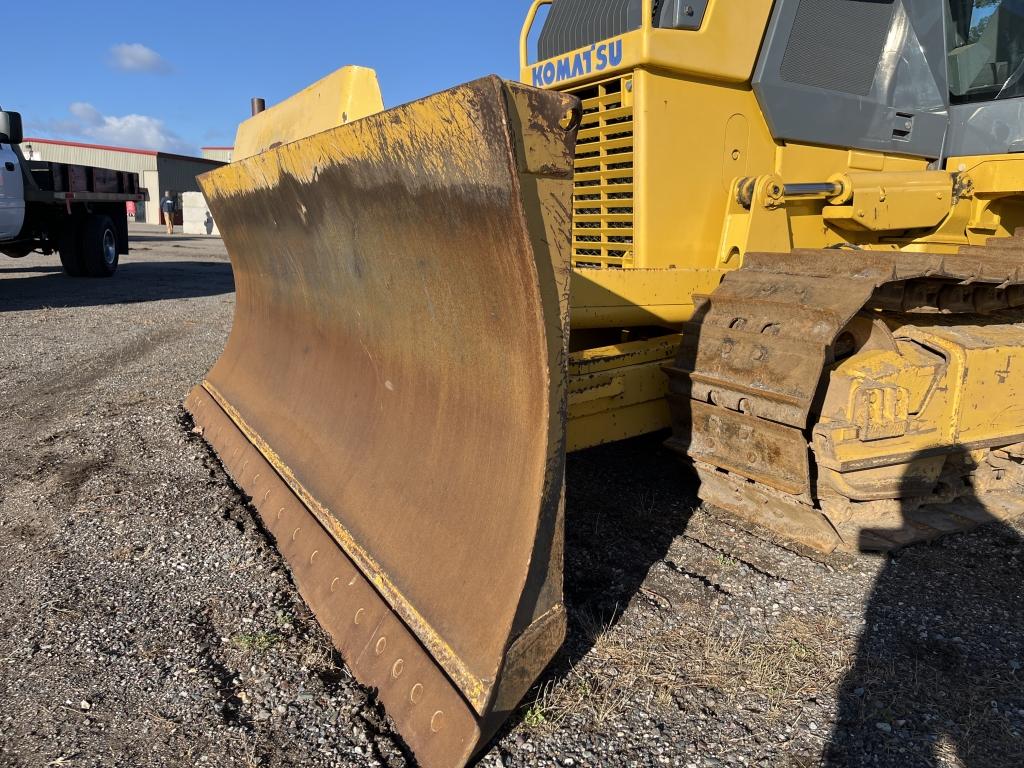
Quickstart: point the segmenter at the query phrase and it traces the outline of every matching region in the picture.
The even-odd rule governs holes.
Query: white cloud
[[[125,43],[112,46],[110,50],[110,64],[113,68],[127,72],[143,72],[165,74],[171,71],[169,63],[155,51],[139,43]]]
[[[96,143],[185,154],[196,154],[196,148],[167,128],[163,120],[147,115],[131,114],[120,116],[104,115],[94,106],[85,102],[74,102],[68,108],[73,118],[40,126],[45,133],[56,134],[62,138],[71,138]]]
[[[69,111],[85,125],[98,125],[102,124],[103,120],[101,113],[92,105],[85,102],[74,102],[69,107]]]

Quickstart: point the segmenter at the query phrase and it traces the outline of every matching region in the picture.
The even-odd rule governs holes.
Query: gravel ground
[[[7,404],[0,437],[0,766],[413,766],[371,693],[356,685],[297,596],[284,564],[204,443],[193,436],[180,402],[215,360],[231,324],[232,276],[219,238],[166,236],[138,225],[131,254],[111,281],[71,280],[61,275],[55,256],[0,261],[0,397]],[[819,563],[753,536],[695,502],[693,482],[654,436],[570,456],[568,478],[566,599],[572,621],[567,646],[480,762],[480,766],[1024,766],[1024,548],[1021,525],[999,525],[906,550],[895,557],[834,557]]]

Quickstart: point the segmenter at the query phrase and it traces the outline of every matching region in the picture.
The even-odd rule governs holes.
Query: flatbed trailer
[[[58,253],[65,272],[71,276],[109,277],[115,273],[120,255],[128,254],[127,202],[141,203],[147,199],[147,191],[139,186],[138,174],[102,168],[55,162],[26,160],[19,148],[22,138],[21,119],[18,113],[0,111],[0,252],[16,259],[36,250],[45,254]]]

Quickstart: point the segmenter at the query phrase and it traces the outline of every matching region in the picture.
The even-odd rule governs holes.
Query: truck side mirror
[[[0,111],[0,143],[5,143],[15,145],[22,143],[23,137],[22,122],[20,113],[14,112]]]

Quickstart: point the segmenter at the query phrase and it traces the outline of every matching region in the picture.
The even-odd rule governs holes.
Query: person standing
[[[164,195],[161,201],[160,208],[164,216],[168,235],[173,234],[174,228],[174,223],[175,201],[170,191],[165,191]]]

